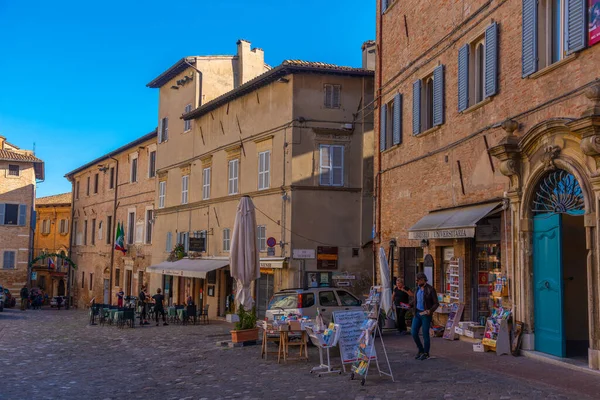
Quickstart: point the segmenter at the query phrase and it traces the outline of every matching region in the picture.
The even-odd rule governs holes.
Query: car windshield
[[[293,308],[297,308],[298,302],[298,295],[295,293],[291,293],[287,294],[278,294],[274,295],[269,304],[269,309],[279,308],[284,309]]]

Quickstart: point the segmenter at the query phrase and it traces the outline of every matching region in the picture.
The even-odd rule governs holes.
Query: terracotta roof
[[[242,96],[279,79],[290,74],[315,74],[338,75],[360,77],[374,77],[374,71],[360,68],[356,68],[319,62],[311,62],[300,60],[285,60],[278,66],[262,74],[234,89],[218,97],[188,113],[182,115],[180,119],[190,120],[201,116],[221,106],[234,99]]]
[[[29,154],[24,154],[7,150],[0,150],[0,160],[7,161],[31,162],[36,163],[44,163],[41,159]]]
[[[46,205],[67,204],[71,204],[71,200],[72,196],[71,192],[66,193],[37,198],[36,201],[36,205]]]

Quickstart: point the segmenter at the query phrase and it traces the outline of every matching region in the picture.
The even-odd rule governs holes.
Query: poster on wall
[[[588,0],[589,7],[588,40],[589,46],[593,45],[600,42],[600,0]]]

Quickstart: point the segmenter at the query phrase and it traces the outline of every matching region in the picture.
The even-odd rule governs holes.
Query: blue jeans
[[[431,316],[420,316],[418,310],[412,321],[411,333],[414,340],[418,348],[419,352],[424,353],[429,353],[430,349],[430,336],[429,332],[431,323]],[[422,327],[423,331],[423,339],[424,345],[420,342],[419,333]]]

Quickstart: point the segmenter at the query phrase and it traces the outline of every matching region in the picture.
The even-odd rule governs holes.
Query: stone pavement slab
[[[318,377],[308,372],[318,363],[318,350],[313,347],[309,348],[310,361],[278,364],[272,355],[267,361],[260,359],[260,346],[233,348],[215,346],[217,341],[228,339],[231,324],[215,322],[208,325],[185,326],[173,325],[118,329],[114,326],[87,326],[87,313],[83,311],[29,310],[5,310],[0,317],[0,399],[278,399],[479,399],[575,399],[598,398],[600,387],[596,376],[546,365],[530,359],[479,354],[461,350],[462,343],[433,340],[433,353],[437,358],[421,362],[413,360],[414,350],[411,338],[384,334],[396,382],[371,372],[365,387],[357,381],[350,381],[348,374]]]

